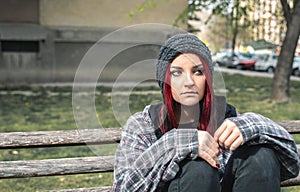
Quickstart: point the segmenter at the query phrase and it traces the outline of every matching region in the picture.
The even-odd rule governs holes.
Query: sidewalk
[[[247,76],[256,77],[260,77],[273,78],[274,74],[272,73],[261,72],[255,71],[243,70],[231,69],[222,67],[218,67],[218,70],[223,73],[234,74],[239,74]],[[300,77],[292,76],[291,75],[291,80],[298,81],[300,81]]]
[[[157,82],[153,81],[139,83],[131,81],[126,81],[122,82],[117,82],[119,83],[111,82],[103,82],[97,83],[95,86],[95,83],[83,83],[77,84],[77,86],[88,87],[96,87],[100,86],[109,87],[115,86],[113,87],[143,87],[154,86],[158,86]],[[221,67],[217,67],[219,68],[215,69],[222,73],[233,74],[239,74],[247,76],[256,77],[258,77],[273,78],[274,74],[269,74],[271,73],[253,71],[232,69]],[[74,82],[56,82],[52,83],[38,83],[28,84],[29,86],[44,87],[72,87],[74,86]],[[292,76],[291,75],[291,80],[294,81],[300,81],[300,77]]]

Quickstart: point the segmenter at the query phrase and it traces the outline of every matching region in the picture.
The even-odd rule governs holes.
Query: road
[[[258,77],[260,77],[273,78],[273,74],[268,73],[264,72],[260,72],[247,70],[240,70],[222,67],[218,67],[217,70],[223,73],[234,74],[239,74],[247,76]],[[127,86],[132,87],[136,86],[136,82],[130,81],[124,81],[116,83],[114,82],[105,82],[97,83],[97,86]],[[73,82],[58,82],[56,83],[52,83],[32,84],[35,86],[53,86],[73,86]],[[145,82],[141,84],[138,85],[140,86],[157,86],[157,83],[152,81],[148,82]],[[95,84],[89,83],[81,83],[80,86],[95,86]],[[300,77],[292,76],[291,75],[291,80],[300,81]],[[146,71],[141,71],[141,73],[144,73]],[[131,75],[134,76],[134,74]]]
[[[261,72],[255,71],[245,70],[229,69],[231,68],[218,67],[218,70],[224,73],[235,74],[241,74],[246,76],[259,77],[273,78],[274,74],[272,73]],[[300,77],[292,76],[291,75],[291,80],[300,81]]]

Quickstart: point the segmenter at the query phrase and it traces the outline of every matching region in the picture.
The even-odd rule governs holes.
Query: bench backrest
[[[119,142],[121,137],[121,128],[102,128],[100,129],[65,130],[63,131],[46,131],[24,132],[18,132],[0,133],[0,149],[6,149],[26,148],[45,147],[72,146],[91,144],[106,144]],[[93,156],[91,157],[61,158],[59,159],[32,160],[14,161],[4,161],[0,162],[1,171],[0,174],[0,179],[7,178],[21,178],[30,177],[49,176],[64,175],[88,173],[113,172],[114,162],[114,156]],[[287,129],[292,134],[300,134],[300,121],[284,121],[278,123]],[[61,190],[59,191],[110,191],[110,187],[101,187],[97,188],[81,189]],[[282,183],[282,186],[300,185],[300,174],[297,178],[291,179]],[[299,151],[299,146],[297,146]]]

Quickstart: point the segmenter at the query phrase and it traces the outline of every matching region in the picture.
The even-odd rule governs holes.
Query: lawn
[[[56,130],[77,129],[73,114],[72,103],[72,87],[60,87],[18,86],[9,86],[1,85],[0,90],[0,132],[21,131],[48,130]],[[271,79],[254,77],[248,77],[240,75],[231,75],[223,74],[225,80],[227,101],[235,106],[240,113],[251,111],[260,113],[276,121],[300,119],[300,82],[291,82],[291,100],[288,102],[277,104],[270,101],[271,83]],[[96,109],[96,115],[103,127],[118,127],[122,125],[128,117],[128,114],[118,116],[118,121],[115,117],[115,107],[121,107],[128,106],[130,113],[142,110],[145,105],[156,102],[161,101],[160,92],[156,85],[149,87],[139,87],[134,89],[128,100],[125,94],[120,94],[113,98],[113,102],[118,104],[112,105],[111,87],[97,87],[95,103]],[[102,173],[100,174],[92,174],[52,177],[0,180],[1,187],[0,191],[33,191],[81,187],[93,187],[101,185],[111,185],[113,177],[111,173]],[[91,156],[96,154],[87,146],[79,147],[67,147],[48,149],[41,148],[35,149],[29,149],[1,150],[0,157],[1,160],[42,159],[49,158],[84,156]],[[109,145],[101,148],[97,153],[106,154],[114,154],[116,145]],[[298,191],[300,188],[283,188],[282,191]],[[73,107],[77,110],[84,108],[79,105]],[[300,144],[300,137],[295,136],[296,141]],[[82,99],[89,99],[86,95],[82,94]],[[127,91],[122,89],[120,93]]]

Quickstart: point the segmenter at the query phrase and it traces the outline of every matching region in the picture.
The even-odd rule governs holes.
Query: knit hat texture
[[[161,89],[163,91],[165,77],[168,66],[175,58],[177,56],[180,54],[185,53],[192,53],[196,54],[203,59],[206,64],[208,65],[209,71],[212,77],[213,69],[213,63],[211,59],[211,55],[210,51],[206,45],[198,38],[194,35],[186,33],[181,33],[183,34],[177,34],[168,39],[162,46],[159,53],[158,61],[156,65],[156,78]]]

